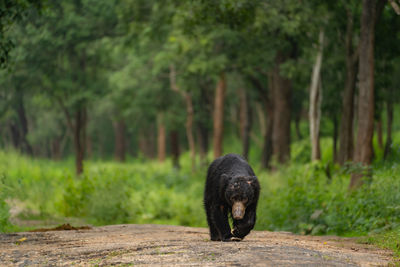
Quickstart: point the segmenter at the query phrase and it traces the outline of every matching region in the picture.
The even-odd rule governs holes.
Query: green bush
[[[308,234],[335,234],[364,233],[397,227],[400,222],[400,165],[394,165],[389,168],[382,168],[374,170],[373,182],[365,183],[363,187],[352,192],[348,190],[350,175],[347,169],[336,170],[334,177],[330,178],[326,175],[326,165],[319,163],[300,165],[294,165],[281,171],[281,177],[285,180],[285,184],[268,195],[262,194],[262,202],[266,205],[260,205],[259,213],[261,217],[258,229],[283,230]]]

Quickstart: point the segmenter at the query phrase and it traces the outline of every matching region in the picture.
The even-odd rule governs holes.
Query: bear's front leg
[[[256,219],[256,215],[255,210],[246,210],[246,212],[244,218],[240,220],[233,220],[233,227],[232,232],[233,236],[242,239],[247,235],[249,234],[249,233],[254,227]]]
[[[231,229],[229,223],[228,216],[228,212],[227,208],[223,205],[220,205],[216,207],[213,207],[213,212],[212,216],[214,224],[220,234],[221,241],[231,241],[232,236]]]

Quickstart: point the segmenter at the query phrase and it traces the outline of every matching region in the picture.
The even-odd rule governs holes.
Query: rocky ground
[[[281,232],[253,231],[242,242],[215,242],[209,241],[208,230],[203,228],[157,225],[111,225],[113,226],[95,227],[87,229],[49,231],[44,230],[37,232],[23,232],[0,235],[0,266],[33,266],[37,265],[52,266],[66,265],[85,266],[107,266],[111,265],[134,266],[140,265],[191,266],[376,266],[395,265],[391,253],[365,244],[357,244],[352,238],[302,236]]]

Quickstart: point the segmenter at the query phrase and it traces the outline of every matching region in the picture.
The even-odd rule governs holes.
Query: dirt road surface
[[[148,266],[385,266],[393,264],[393,258],[390,252],[362,244],[355,243],[353,239],[324,236],[302,236],[281,232],[254,231],[241,242],[209,242],[208,229],[178,226],[152,225],[111,225],[113,226],[96,227],[86,230],[55,231],[41,232],[24,232],[8,234],[0,234],[0,266],[108,266],[112,265],[129,266],[143,265]]]

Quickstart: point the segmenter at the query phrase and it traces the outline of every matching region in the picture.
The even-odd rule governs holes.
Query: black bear
[[[210,233],[211,240],[216,241],[241,241],[253,228],[256,221],[256,210],[260,189],[259,183],[252,169],[245,159],[239,155],[233,154],[228,154],[214,160],[208,168],[207,177],[204,194],[204,202]],[[232,215],[233,223],[232,231],[229,223],[228,214]]]

